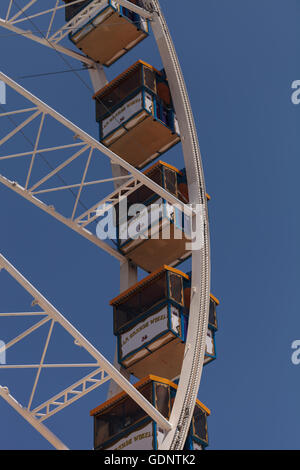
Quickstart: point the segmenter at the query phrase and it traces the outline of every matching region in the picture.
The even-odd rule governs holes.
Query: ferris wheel
[[[154,448],[164,450],[199,449],[207,446],[207,428],[206,421],[209,411],[197,398],[203,366],[215,358],[214,334],[217,329],[216,314],[217,299],[210,293],[210,252],[207,195],[196,129],[184,78],[165,18],[157,0],[7,0],[0,26],[21,36],[24,42],[31,40],[62,56],[72,72],[77,73],[70,60],[76,60],[86,68],[90,77],[90,83],[82,79],[89,88],[95,102],[99,138],[92,137],[1,71],[0,79],[14,94],[13,109],[1,104],[0,165],[0,183],[94,244],[120,263],[120,294],[110,301],[114,313],[113,332],[117,339],[115,364],[111,364],[4,256],[0,254],[0,270],[7,272],[33,299],[31,312],[0,313],[0,320],[11,316],[18,318],[30,316],[39,320],[0,348],[0,395],[9,404],[57,449],[67,449],[64,443],[43,424],[49,418],[110,380],[107,403],[97,404],[91,413],[95,421],[95,449]],[[33,406],[41,372],[46,369],[76,367],[84,364],[48,364],[46,359],[49,342],[55,339],[55,326],[62,328],[93,360],[84,366],[94,368],[92,372],[43,402]],[[42,356],[35,364],[1,364],[1,355],[44,325],[49,328]],[[164,69],[139,59],[111,81],[107,81],[106,70],[126,54],[133,57],[135,45],[145,42],[150,35],[154,36]],[[13,382],[8,385],[1,382],[1,370],[18,369],[31,367],[37,370],[28,403],[20,404]],[[184,161],[180,169],[159,159],[175,145],[181,145]],[[107,214],[115,219],[115,242],[101,237],[103,219]],[[101,168],[107,158],[111,165],[112,176],[103,178]],[[142,204],[144,208],[128,214],[123,209],[124,200],[130,207]],[[191,264],[190,273],[180,271],[180,264],[188,260]],[[136,438],[141,433],[152,438],[147,442]],[[148,273],[138,282],[138,268]],[[130,380],[131,375],[140,380],[134,386]],[[130,441],[139,442],[140,447],[130,447]],[[30,126],[35,123],[35,131],[30,133]]]

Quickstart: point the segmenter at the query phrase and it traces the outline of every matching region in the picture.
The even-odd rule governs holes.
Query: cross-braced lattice
[[[2,7],[2,19],[0,16],[0,26],[41,44],[80,61],[89,66],[93,66],[95,61],[83,55],[60,44],[70,33],[79,28],[106,6],[108,0],[95,0],[82,9],[70,21],[66,22],[63,14],[66,6],[62,0],[7,0]],[[131,10],[136,12],[141,16],[150,20],[153,16],[150,12],[126,0],[117,0],[114,2],[120,4]],[[75,0],[67,5],[75,5],[83,0]],[[29,30],[22,29],[19,25],[29,28]]]
[[[100,143],[2,73],[0,73],[0,78],[20,96],[31,103],[26,108],[23,103],[19,109],[8,110],[1,105],[0,121],[8,119],[8,126],[1,126],[0,144],[0,182],[97,245],[123,263],[125,258],[113,245],[111,240],[101,240],[91,231],[92,225],[107,209],[119,203],[121,198],[127,196],[143,184],[188,215],[195,213],[192,209]],[[120,165],[127,173],[112,179],[107,170],[107,177],[103,177],[107,160],[103,159],[104,154],[109,158],[112,164]],[[118,180],[124,183],[107,195],[107,186]],[[21,145],[22,151],[15,153],[15,148]],[[54,178],[59,180],[59,185],[54,184]],[[3,152],[6,147],[11,151],[7,153]],[[88,180],[89,174],[94,177]],[[73,180],[67,184],[68,178]],[[102,190],[102,198],[98,197]],[[28,150],[24,147],[24,140]],[[87,197],[85,202],[83,196]]]
[[[105,358],[102,354],[81,335],[62,314],[51,305],[34,286],[0,254],[0,269],[8,273],[31,297],[31,310],[26,312],[0,312],[0,320],[12,318],[31,318],[35,319],[31,325],[13,338],[4,343],[0,342],[0,358],[12,348],[18,346],[27,339],[38,332],[46,325],[47,329],[42,349],[42,354],[38,355],[35,363],[27,363],[24,359],[29,351],[25,348],[21,349],[19,361],[13,364],[0,362],[0,375],[2,384],[0,388],[0,395],[12,406],[50,442],[58,449],[66,448],[63,443],[50,431],[44,426],[43,422],[52,416],[86,395],[111,379],[115,380],[121,388],[129,394],[147,413],[165,429],[170,429],[170,424]],[[61,369],[65,371],[72,369],[81,370],[85,368],[91,370],[88,374],[49,397],[45,400],[39,401],[38,388],[42,372]],[[47,356],[50,345],[54,340],[57,333],[54,329],[55,325],[63,330],[81,350],[91,358],[90,362],[63,362],[59,361],[47,362]],[[4,372],[10,370],[31,370],[35,371],[32,385],[29,392],[29,398],[26,404],[20,404],[9,389],[18,389],[15,375],[8,388],[7,383],[3,384]],[[30,355],[32,355],[34,340],[31,339]]]

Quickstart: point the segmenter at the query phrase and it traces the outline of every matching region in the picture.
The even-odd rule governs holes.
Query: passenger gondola
[[[92,0],[88,0],[73,4],[73,0],[63,0],[67,3],[65,11],[66,21],[74,20],[70,26],[71,30],[69,36],[70,40],[81,50],[88,56],[94,60],[106,66],[110,66],[118,59],[148,36],[149,32],[149,22],[136,13],[122,6],[113,0],[101,0],[95,5],[91,5]],[[128,0],[138,6],[140,6],[139,0]],[[85,10],[88,14],[80,16],[79,13],[84,13]]]
[[[190,241],[190,221],[188,216],[184,215],[180,207],[173,206],[143,184],[142,186],[129,195],[126,200],[116,206],[117,216],[117,243],[119,251],[135,264],[146,271],[151,272],[159,268],[162,264],[175,265],[182,261],[190,256],[190,252],[187,248]],[[184,172],[162,161],[158,161],[144,172],[145,175],[183,202],[188,204],[188,197],[186,181],[184,177]],[[145,210],[132,215],[131,211],[136,203],[145,206]]]
[[[96,118],[100,128],[100,142],[135,167],[140,169],[161,155],[180,141],[180,132],[174,109],[168,84],[164,71],[159,71],[143,61],[139,60],[94,95],[96,102]]]
[[[153,273],[131,287],[110,302],[114,309],[113,313],[114,321],[114,333],[117,337],[118,359],[119,363],[137,378],[141,378],[146,374],[153,374],[173,379],[180,374],[187,335],[190,300],[190,276],[169,266],[162,266],[159,270]],[[204,364],[210,362],[216,358],[215,335],[217,328],[216,307],[220,302],[211,294],[210,299],[210,311]]]
[[[122,392],[112,398],[90,412],[94,419],[94,446],[95,450],[158,450],[161,443],[164,437],[164,432],[146,413],[139,405],[124,392]],[[172,408],[177,388],[176,384],[160,377],[150,375],[138,382],[135,386],[140,392],[166,419],[170,418]],[[184,449],[193,450],[201,450],[208,446],[207,418],[210,414],[210,410],[197,399],[190,428]]]

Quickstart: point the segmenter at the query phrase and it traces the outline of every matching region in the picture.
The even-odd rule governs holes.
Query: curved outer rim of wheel
[[[181,133],[183,151],[188,183],[190,203],[203,208],[202,217],[194,221],[197,232],[203,232],[203,242],[201,248],[192,250],[192,259],[191,302],[189,315],[188,332],[183,362],[176,396],[171,414],[170,421],[172,428],[165,437],[160,447],[161,450],[182,450],[189,430],[199,388],[203,368],[209,312],[210,276],[210,249],[208,213],[204,175],[201,156],[196,128],[186,87],[176,51],[158,0],[144,0],[144,7],[153,12],[152,28],[167,76],[176,113]]]

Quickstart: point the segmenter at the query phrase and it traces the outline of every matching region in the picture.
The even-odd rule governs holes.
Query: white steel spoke
[[[35,190],[38,187],[60,171],[76,159],[89,148],[88,144],[81,149],[73,155],[48,174],[45,176],[31,187],[29,191],[31,192]]]
[[[167,433],[159,449],[179,450],[183,448],[190,425],[201,377],[204,359],[209,311],[210,270],[209,222],[208,217],[205,184],[201,157],[195,124],[183,76],[174,46],[158,0],[143,0],[144,9],[125,0],[115,0],[121,5],[152,21],[152,30],[167,77],[182,138],[182,147],[185,163],[190,203],[204,206],[203,226],[196,227],[203,233],[203,248],[192,251],[191,302],[189,312],[189,324],[184,358],[177,391],[169,422],[136,390],[116,368],[111,365],[97,349],[93,346],[4,258],[0,254],[0,265],[5,269],[36,299],[36,303],[46,312],[47,317],[32,327],[32,331],[37,330],[43,321],[57,323],[75,339],[75,343],[85,349],[96,362],[93,366],[101,377],[87,376],[78,382],[33,410],[25,409],[18,403],[5,387],[0,387],[0,395],[57,448],[66,447],[40,422],[82,396],[95,386],[101,385],[102,381],[111,379],[144,409],[149,416]],[[128,260],[87,230],[86,226],[97,219],[106,209],[98,209],[105,204],[115,205],[124,197],[142,185],[146,186],[163,199],[181,209],[185,214],[195,218],[195,211],[188,205],[180,201],[146,176],[9,78],[0,72],[0,79],[18,93],[27,99],[37,107],[37,115],[50,116],[82,140],[83,146],[76,154],[70,157],[28,189],[31,174],[38,148],[36,144],[30,153],[31,159],[25,187],[0,175],[0,182],[121,261],[123,268]],[[0,26],[75,59],[88,66],[94,85],[103,81],[104,76],[102,68],[91,59],[59,44],[69,33],[84,24],[100,8],[101,0],[95,0],[59,29],[55,22],[58,10],[66,7],[57,3],[52,9],[26,14],[30,7],[37,4],[37,0],[29,0],[22,10],[9,19],[13,4],[10,0],[5,19],[0,18]],[[83,190],[88,185],[94,182],[85,182],[89,161],[73,186],[63,181],[63,186],[55,188],[35,190],[74,161],[82,153],[89,149],[93,157],[96,152],[106,155],[110,160],[112,165],[118,165],[123,171],[128,173],[131,180],[75,218]],[[51,206],[44,203],[34,195],[67,189],[71,192],[72,187],[78,187],[71,218],[67,218]],[[49,333],[39,364],[7,366],[13,368],[38,368],[29,404],[31,406],[36,390],[41,370],[58,367],[79,367],[79,364],[45,364],[44,361],[51,334]],[[35,117],[31,116],[0,141],[0,145],[11,139]],[[46,37],[34,21],[46,14],[50,17]],[[27,21],[36,27],[37,32],[26,31],[16,25]],[[28,329],[9,343],[9,348],[32,332]],[[26,155],[24,153],[0,157],[0,160]],[[121,286],[129,280],[121,277]],[[38,37],[38,30],[42,37]]]
[[[49,316],[47,316],[47,317],[43,319],[29,328],[12,340],[5,345],[0,348],[0,354],[16,344],[35,331],[46,323],[50,320]]]
[[[170,203],[182,208],[187,215],[194,215],[193,209],[188,206],[159,185],[153,181],[140,171],[124,160],[102,144],[65,118],[60,114],[37,98],[4,74],[0,72],[0,80],[2,80],[9,86],[33,103],[37,105],[41,112],[48,114],[57,121],[73,132],[75,136],[77,136],[87,145],[96,149],[107,156],[111,161],[113,163],[122,167],[138,180],[144,184]]]
[[[95,16],[98,11],[103,4],[103,0],[96,0],[88,5],[69,21],[67,22],[58,30],[51,36],[50,41],[56,44],[62,40],[67,34],[75,28],[79,27],[87,21],[93,16]]]
[[[46,38],[42,38],[30,32],[17,27],[1,18],[0,19],[0,26],[26,38],[34,41],[49,48],[53,49],[68,56],[78,60],[90,66],[94,67],[94,60],[90,59],[84,55],[62,46],[58,44],[53,43]]]
[[[142,183],[137,181],[138,180],[134,180],[121,186],[116,190],[112,193],[100,201],[87,211],[85,212],[79,217],[75,220],[83,227],[85,227],[98,218],[106,211],[106,204],[112,207],[119,203],[121,199],[128,196],[137,189],[142,186]]]
[[[75,184],[64,186],[51,188],[43,190],[36,191],[32,191],[32,194],[37,195],[35,194],[40,194],[52,192],[65,190],[68,189],[77,188],[81,186],[84,187],[99,184],[121,180],[128,179],[131,177],[129,176],[118,176],[120,177],[109,178],[93,181]]]
[[[52,13],[56,11],[61,9],[65,9],[65,5],[60,5],[59,7],[49,8],[51,9],[44,10],[35,14],[29,15],[27,15],[23,18],[14,22],[12,18],[8,21],[14,24],[27,21],[31,19],[39,17],[45,15],[49,13]],[[68,6],[76,4],[82,1],[83,0],[74,0],[74,1],[68,4]],[[18,14],[18,18],[21,14],[24,14],[25,10],[23,7]],[[38,0],[32,0],[35,2]],[[98,1],[100,0],[95,0]]]
[[[16,192],[18,194],[50,215],[61,222],[69,227],[79,234],[93,243],[121,262],[125,262],[127,260],[123,255],[106,243],[98,238],[98,237],[86,229],[82,227],[77,223],[57,212],[53,206],[49,206],[32,195],[31,195],[29,191],[25,191],[24,187],[0,175],[0,183]]]
[[[26,126],[31,122],[38,116],[41,114],[41,111],[37,111],[29,117],[8,134],[0,140],[0,146],[2,145],[14,136]]]
[[[113,366],[105,358],[94,346],[71,325],[61,313],[57,310],[23,276],[0,254],[0,267],[8,272],[34,299],[34,304],[39,305],[47,317],[30,328],[6,345],[6,349],[30,334],[45,323],[51,321],[41,357],[38,364],[15,364],[1,365],[0,370],[37,369],[36,375],[30,396],[28,406],[25,408],[16,401],[5,387],[0,387],[0,395],[57,448],[61,448],[62,443],[46,428],[39,428],[38,424],[81,398],[107,381],[112,379],[140,405],[148,415],[158,423],[163,429],[170,430],[172,426],[151,403]],[[42,370],[65,368],[85,368],[83,367],[93,368],[93,371],[51,398],[32,409],[33,400],[37,394],[37,387]],[[54,342],[55,336],[53,329],[54,324],[58,324],[74,339],[74,343],[84,349],[96,361],[91,363],[57,364],[45,364],[45,359],[51,337]]]
[[[95,62],[84,55],[58,44],[63,39],[66,37],[69,32],[79,27],[86,22],[92,17],[96,15],[103,5],[103,0],[95,0],[88,5],[83,9],[73,18],[69,22],[65,23],[50,37],[50,32],[57,17],[57,12],[66,7],[66,5],[58,5],[58,0],[53,8],[42,10],[31,14],[27,11],[34,5],[43,5],[42,0],[38,4],[36,0],[31,0],[13,16],[9,18],[11,10],[14,0],[10,0],[5,19],[0,18],[0,26],[34,41],[40,44],[54,49],[59,52],[78,60],[92,67],[96,66]],[[34,21],[38,21],[40,17],[44,17],[46,15],[50,15],[49,25],[45,34],[41,37],[34,33],[20,28],[17,25],[21,23],[32,23]],[[142,17],[149,20],[152,20],[152,13],[143,8],[125,0],[116,0],[119,4],[134,12],[138,13]],[[74,0],[74,2],[69,3],[68,6],[76,4],[83,0]]]
[[[10,13],[13,3],[14,0],[10,0],[8,8],[6,15],[5,21],[8,21]]]
[[[45,115],[43,112],[41,119],[40,125],[39,127],[37,136],[35,144],[34,149],[32,156],[28,173],[26,181],[25,188],[27,190],[31,174],[37,150],[39,143],[40,137],[44,123]]]
[[[26,183],[24,188],[19,182],[10,180],[3,175],[0,175],[0,182],[77,232],[122,262],[127,260],[122,254],[107,242],[99,239],[89,231],[85,227],[102,215],[97,208],[106,202],[114,205],[118,203],[121,197],[127,196],[143,184],[161,197],[182,210],[187,215],[194,215],[194,210],[171,194],[102,144],[62,116],[8,77],[0,72],[0,79],[17,92],[37,107],[37,111],[7,136],[3,138],[7,142],[22,128],[39,114],[43,115],[42,122],[33,149],[29,151],[0,156],[0,162],[14,158],[30,156],[31,160],[28,172],[25,176]],[[62,170],[70,165],[87,150],[93,151],[93,158],[105,155],[109,158],[112,164],[121,166],[126,171],[126,175],[121,175],[120,179],[124,178],[126,183],[100,201],[96,201],[90,208],[84,207],[81,199],[84,187],[103,182],[110,180],[100,178],[90,182],[85,181],[89,164],[77,173],[77,180],[71,186],[61,178],[63,185],[56,187],[44,188],[40,186],[54,176],[60,177]],[[38,155],[70,148],[81,147],[76,153],[64,160],[54,169],[47,173],[29,188],[33,165]],[[52,147],[40,149],[38,144],[42,128],[43,134],[48,131],[46,117],[53,119],[58,124],[63,126],[71,132],[73,138],[79,139],[79,142],[59,146],[54,144]],[[53,205],[47,205],[36,196],[46,193],[50,194],[65,189],[72,192],[72,188],[79,188],[77,196],[73,193],[74,200],[68,217],[55,209]],[[75,218],[80,203],[85,210]],[[116,181],[112,177],[110,181]]]
[[[40,362],[36,376],[34,384],[32,390],[27,409],[30,410],[35,393],[36,389],[39,379],[40,375],[44,362],[45,357],[48,347],[52,333],[54,325],[54,320],[52,320],[50,326],[45,344]]]
[[[16,313],[0,313],[0,317],[22,317],[31,316],[35,316],[48,315],[44,312],[20,312]]]
[[[98,364],[96,363],[74,363],[58,364],[54,363],[56,364],[43,364],[41,368],[43,369],[64,368],[90,368],[98,366]],[[0,365],[0,370],[3,369],[38,369],[40,368],[40,364],[12,364],[10,365]]]
[[[37,2],[37,0],[30,0],[28,4],[27,4],[15,14],[9,21],[12,23],[18,18],[25,13],[28,8],[30,8],[33,4]]]
[[[43,421],[47,419],[51,416],[60,411],[67,406],[73,403],[84,396],[91,391],[94,390],[104,383],[110,379],[110,376],[106,374],[104,370],[99,368],[94,371],[82,379],[47,401],[35,408],[32,412],[36,418],[40,417],[39,422]]]
[[[56,4],[52,13],[50,22],[48,28],[46,36],[46,38],[48,38],[51,30],[56,13],[58,8],[59,2],[59,0],[56,0]]]
[[[80,185],[77,195],[76,200],[74,205],[72,214],[71,218],[73,221],[76,211],[77,207],[82,190],[85,180],[87,172],[89,167],[93,152],[93,150],[91,147],[88,157],[84,171]]]
[[[27,421],[47,440],[58,450],[68,450],[68,447],[59,439],[44,425],[37,420],[32,413],[25,408],[10,394],[9,390],[5,387],[0,386],[0,396],[13,408]]]
[[[57,150],[61,150],[71,148],[78,147],[84,145],[84,141],[79,143],[71,144],[61,146],[46,148],[41,149],[37,149],[37,153],[41,154],[42,153],[52,152]],[[28,151],[26,152],[25,152],[14,154],[4,156],[0,157],[0,160],[3,160],[25,156],[32,156],[33,152],[34,151]]]
[[[39,108],[34,107],[36,108],[29,108],[13,111],[4,113],[0,113],[0,117],[5,117],[17,114],[19,114],[27,112],[35,111]]]

